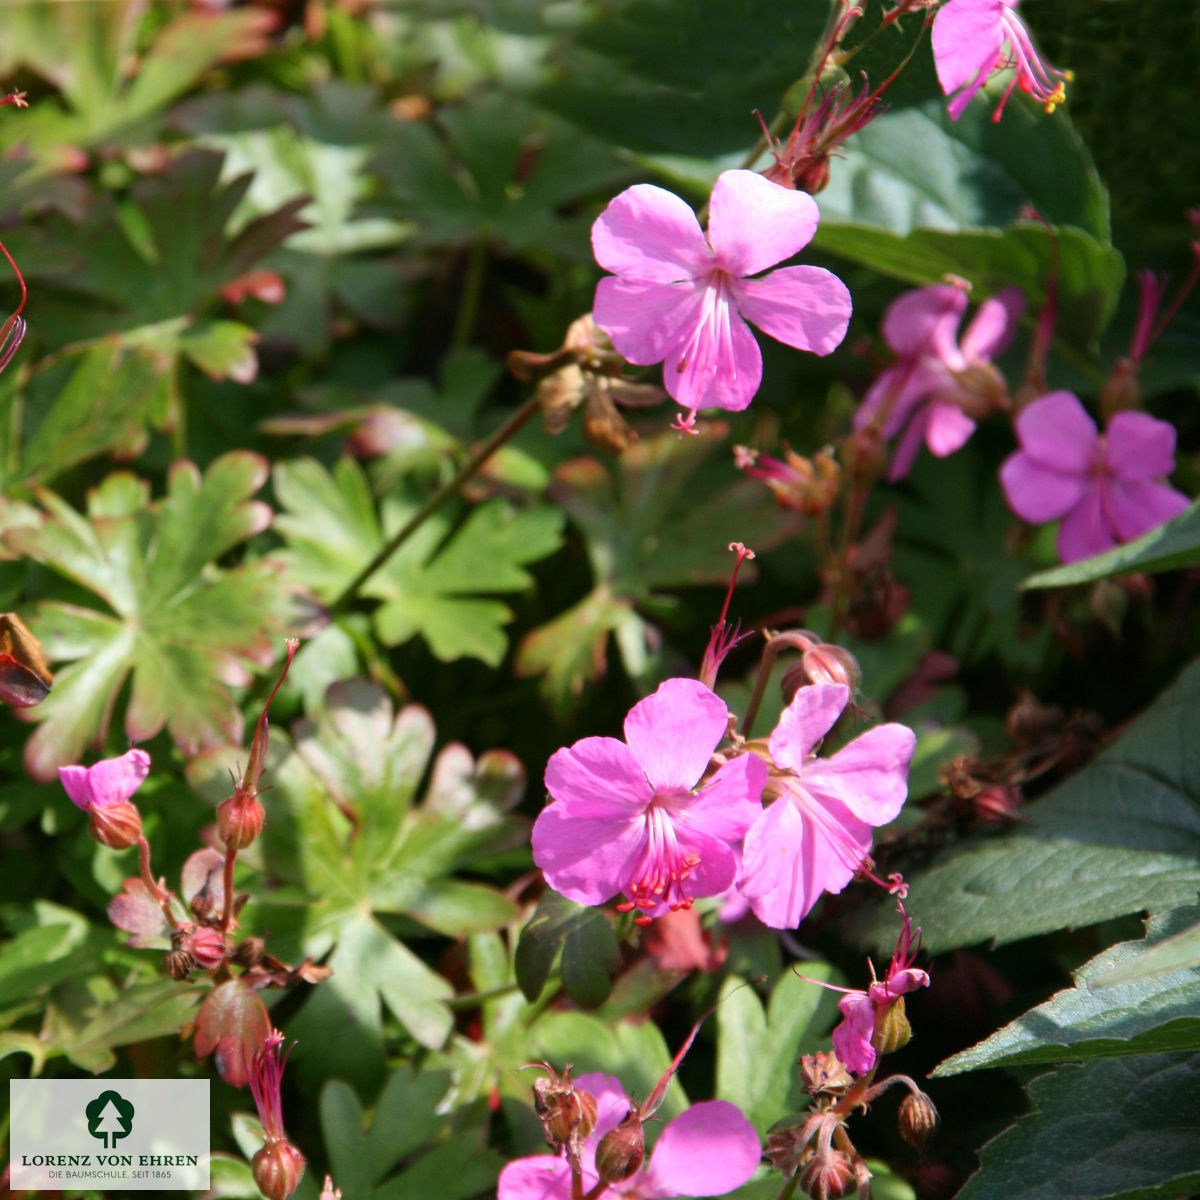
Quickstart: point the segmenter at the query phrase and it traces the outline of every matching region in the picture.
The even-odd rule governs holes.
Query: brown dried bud
[[[260,1191],[267,1200],[284,1200],[294,1192],[305,1170],[305,1158],[290,1142],[281,1139],[268,1141],[255,1155],[252,1161],[253,1176]]]
[[[539,1078],[533,1085],[535,1110],[543,1125],[543,1131],[548,1145],[555,1150],[566,1147],[569,1153],[578,1148],[584,1139],[594,1130],[597,1116],[597,1102],[590,1094],[576,1089],[571,1077],[571,1066],[567,1066],[560,1078],[548,1064],[543,1064],[550,1073],[550,1078]]]
[[[815,1155],[800,1173],[799,1186],[813,1200],[840,1200],[858,1189],[858,1174],[851,1156],[839,1150],[831,1150],[826,1154]]]
[[[172,978],[178,981],[186,979],[195,964],[190,954],[185,950],[176,948],[166,953],[163,960],[163,966],[166,973]]]
[[[562,433],[568,426],[571,413],[583,403],[586,387],[583,369],[576,363],[571,362],[541,379],[535,389],[535,396],[542,415],[544,427],[549,434],[556,435]]]
[[[796,1170],[812,1141],[811,1117],[807,1114],[796,1114],[783,1119],[768,1130],[765,1141],[765,1156],[775,1169],[786,1175],[791,1175]]]
[[[974,755],[959,755],[943,766],[939,774],[940,783],[957,798],[961,800],[971,800],[982,791],[985,785],[979,776],[984,770],[983,762]]]
[[[906,1095],[900,1106],[898,1123],[901,1136],[912,1146],[919,1151],[924,1149],[936,1133],[940,1123],[940,1119],[937,1109],[928,1095],[921,1091]]]
[[[814,1098],[824,1095],[839,1096],[845,1093],[854,1082],[854,1078],[834,1053],[819,1051],[815,1054],[801,1057],[799,1064],[805,1092]]]
[[[601,1138],[595,1154],[596,1171],[601,1182],[609,1185],[627,1180],[639,1171],[645,1158],[645,1147],[643,1126],[639,1110],[636,1105],[630,1108],[620,1124]]]
[[[264,809],[254,792],[244,792],[240,789],[218,806],[217,815],[219,836],[226,847],[239,850],[249,847],[257,838],[261,832],[265,817]]]
[[[139,811],[131,801],[125,800],[91,807],[89,817],[89,834],[93,839],[110,848],[117,850],[125,849],[135,844],[143,832]]]
[[[262,938],[248,937],[241,942],[234,950],[230,960],[241,966],[253,967],[262,962],[265,951],[265,943]]]
[[[911,1039],[911,1026],[906,1015],[903,997],[898,997],[877,1016],[875,1037],[871,1040],[880,1056],[892,1053],[906,1045]]]

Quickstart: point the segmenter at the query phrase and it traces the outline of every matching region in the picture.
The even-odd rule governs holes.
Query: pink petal
[[[731,843],[739,841],[762,812],[761,794],[768,775],[768,765],[756,755],[746,752],[720,767],[710,781],[695,795],[681,816],[689,824]]]
[[[748,900],[755,915],[767,926],[780,929],[795,928],[822,894],[821,876],[816,859],[816,844],[793,801],[786,794],[769,807],[747,833],[743,849],[743,862],[739,889]]]
[[[596,1126],[585,1142],[586,1150],[594,1153],[595,1146],[603,1135],[619,1125],[629,1110],[630,1101],[620,1082],[615,1076],[594,1072],[577,1077],[575,1081],[576,1088],[591,1095],[597,1102]],[[590,1166],[590,1156],[585,1152],[584,1161]]]
[[[571,1170],[565,1159],[547,1154],[514,1160],[503,1168],[497,1184],[497,1200],[571,1200]],[[591,1187],[597,1182],[596,1174],[585,1169],[583,1173],[585,1190]]]
[[[1087,474],[1091,473],[1098,446],[1098,434],[1096,426],[1077,397],[1067,391],[1055,391],[1033,401],[1021,411],[1016,420],[1016,432],[1022,448],[1035,461],[1057,472]]]
[[[960,347],[967,360],[990,361],[1007,347],[1016,331],[1018,321],[1027,306],[1024,294],[1018,287],[1009,287],[1002,290],[995,296],[983,302],[962,336]]]
[[[646,843],[645,821],[638,817],[624,823],[584,818],[574,815],[567,804],[556,802],[543,809],[535,822],[531,837],[534,862],[543,872],[550,887],[578,904],[594,905],[603,903],[624,890],[631,863],[640,862]]]
[[[761,355],[754,337],[732,303],[728,282],[720,276],[703,291],[703,299],[690,323],[680,330],[679,337],[663,364],[663,380],[666,390],[678,403],[690,409],[716,407],[739,412],[749,405],[761,382]]]
[[[1032,524],[1039,524],[1061,518],[1081,501],[1088,485],[1086,476],[1079,473],[1063,473],[1042,465],[1023,451],[1018,451],[1007,458],[1000,468],[1000,479],[1009,506],[1018,517]]]
[[[1112,548],[1116,543],[1115,535],[1105,518],[1102,491],[1098,485],[1087,486],[1081,501],[1065,517],[1059,530],[1057,546],[1061,561],[1066,564],[1096,555]]]
[[[1119,541],[1130,541],[1172,519],[1189,506],[1190,502],[1187,496],[1162,483],[1148,480],[1117,480],[1110,481],[1106,489],[1108,516]]]
[[[678,358],[675,348],[700,319],[705,289],[690,281],[675,284],[633,281],[607,276],[598,283],[593,304],[593,317],[599,327],[607,333],[620,354],[635,365],[651,365],[672,356]]]
[[[833,726],[849,701],[849,689],[840,684],[816,684],[800,688],[782,714],[769,742],[770,755],[776,766],[799,771],[803,766],[806,757]]]
[[[604,737],[588,737],[555,752],[547,764],[544,784],[554,799],[569,804],[573,814],[598,820],[623,821],[642,811],[653,797],[653,790],[646,780],[642,767],[628,747],[617,739]]]
[[[625,718],[624,733],[630,750],[656,794],[679,794],[688,792],[698,781],[709,764],[713,751],[727,732],[729,715],[725,703],[703,684],[693,679],[668,679],[651,695],[634,705]]]
[[[812,240],[818,226],[819,212],[816,202],[807,193],[782,187],[755,172],[747,170],[728,170],[719,175],[711,194],[709,208],[708,238],[720,267],[736,277],[753,275],[791,257]]]
[[[947,402],[933,402],[929,406],[925,422],[924,440],[931,453],[939,457],[945,457],[961,448],[975,430],[977,424],[955,404]]]
[[[714,1100],[694,1105],[668,1124],[659,1138],[637,1187],[637,1194],[647,1200],[652,1198],[717,1196],[724,1195],[746,1183],[758,1167],[762,1153],[758,1137],[749,1121],[736,1106],[726,1101]]]
[[[926,413],[918,412],[909,422],[896,447],[891,464],[887,473],[888,482],[894,482],[905,477],[911,469],[919,453],[924,440],[926,417]]]
[[[876,1052],[872,1044],[875,1020],[875,1007],[865,992],[851,991],[839,1001],[838,1007],[844,1018],[833,1031],[832,1038],[834,1050],[837,1056],[848,1069],[858,1075],[866,1075],[876,1063]]]
[[[1175,428],[1168,422],[1156,419],[1143,412],[1123,411],[1114,415],[1107,428],[1105,438],[1105,461],[1114,474],[1126,480],[1146,480],[1168,475],[1174,470],[1176,434]]]
[[[903,357],[914,358],[929,354],[939,358],[957,355],[956,337],[959,325],[967,306],[967,294],[962,288],[946,284],[939,284],[904,293],[889,305],[882,322],[882,332],[889,346]]]
[[[86,769],[78,766],[59,767],[60,779],[68,795],[77,806],[85,810],[95,807],[102,807],[129,800],[149,773],[150,757],[144,750],[132,749],[119,757],[103,760]]]
[[[796,266],[779,269],[758,280],[745,279],[733,285],[737,306],[744,317],[765,332],[784,344],[821,355],[827,355],[840,345],[844,338],[853,307],[850,294],[844,283],[829,271],[817,267]],[[805,195],[798,192],[784,194]]]
[[[939,9],[934,19],[931,37],[938,79],[943,91],[947,96],[967,86],[980,87],[986,78],[977,78],[984,72],[990,73],[1001,51],[1004,38],[1001,22],[1005,7],[1001,0],[951,0]]]
[[[907,795],[907,773],[916,743],[915,735],[911,729],[897,723],[887,723],[869,730],[856,738],[830,758],[809,761],[801,778],[806,789],[836,799],[856,818],[871,826],[880,826],[892,820],[899,814]]]
[[[612,200],[592,226],[592,246],[600,267],[631,280],[665,282],[688,279],[706,270],[712,260],[711,252],[691,207],[680,197],[662,188],[647,184],[639,184],[625,190]]]

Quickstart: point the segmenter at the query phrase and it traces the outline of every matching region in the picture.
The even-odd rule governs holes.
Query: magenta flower
[[[911,468],[923,442],[935,456],[944,457],[961,448],[974,431],[977,417],[1007,402],[1004,380],[990,363],[1010,343],[1025,300],[1018,288],[1007,288],[983,303],[959,340],[958,329],[968,304],[965,287],[947,283],[926,287],[903,294],[888,307],[882,326],[885,341],[900,357],[898,362],[883,372],[868,390],[855,416],[855,428],[861,430],[877,422],[885,438],[900,437],[887,479],[903,478]]]
[[[761,1146],[752,1125],[735,1105],[724,1101],[707,1101],[692,1106],[665,1126],[645,1165],[627,1180],[609,1185],[608,1191],[631,1200],[664,1200],[671,1197],[721,1196],[731,1192],[749,1180],[761,1159]],[[571,1200],[571,1173],[568,1161],[555,1155],[544,1154],[512,1161],[502,1170],[498,1183],[497,1200]],[[619,1124],[631,1105],[619,1082],[609,1075],[584,1075],[575,1084],[597,1100],[597,1126],[583,1143],[582,1170],[585,1193],[596,1185],[595,1152],[600,1139]]]
[[[943,91],[951,99],[947,109],[951,118],[957,120],[971,100],[997,70],[1011,69],[1015,72],[992,118],[998,121],[1011,94],[1017,86],[1034,97],[1050,112],[1065,99],[1065,82],[1071,82],[1072,75],[1045,62],[1034,47],[1027,27],[1015,11],[1018,0],[949,0],[940,7],[934,19],[931,37],[937,75]]]
[[[770,737],[769,748],[775,768],[765,794],[776,797],[746,833],[739,886],[758,918],[772,928],[795,928],[824,892],[839,893],[857,872],[872,845],[872,828],[896,818],[907,796],[907,770],[916,744],[912,730],[895,723],[882,724],[859,736],[827,760],[814,757],[813,749],[833,726],[849,700],[849,688],[839,684],[814,684],[799,689]]]
[[[625,743],[609,737],[587,737],[553,754],[546,768],[545,784],[554,800],[539,815],[532,833],[533,856],[551,887],[576,902],[595,906],[622,892],[629,900],[618,908],[640,910],[639,922],[690,905],[694,898],[721,894],[733,884],[737,868],[732,849],[761,812],[760,795],[768,772],[764,761],[745,753],[722,765],[701,785],[715,749],[728,730],[727,707],[711,690],[693,679],[670,679],[631,709],[624,722]]]
[[[1116,412],[1102,436],[1075,394],[1056,390],[1030,403],[1016,418],[1016,432],[1021,448],[1004,461],[999,474],[1008,504],[1018,516],[1034,525],[1062,518],[1057,541],[1059,557],[1065,564],[1086,558],[1138,537],[1177,515],[1190,504],[1188,498],[1162,481],[1174,468],[1175,429],[1168,423],[1137,411]]]
[[[641,366],[662,362],[665,389],[688,411],[687,426],[698,409],[712,406],[738,412],[749,405],[761,382],[761,353],[746,320],[787,345],[825,355],[837,347],[844,337],[853,305],[846,286],[828,270],[806,266],[785,267],[758,278],[749,278],[794,255],[812,239],[818,225],[818,208],[811,196],[776,185],[755,172],[734,169],[721,174],[712,191],[707,235],[686,202],[662,188],[644,184],[628,188],[611,201],[592,227],[592,243],[598,264],[614,274],[598,283],[592,317],[628,361]]]
[[[149,754],[143,750],[134,748],[119,757],[102,760],[87,768],[75,764],[58,768],[60,780],[70,799],[82,810],[89,813],[98,808],[104,808],[128,801],[148,775],[151,760]]]
[[[832,1038],[834,1049],[841,1062],[855,1074],[864,1075],[873,1070],[877,1057],[874,1039],[879,1014],[891,1008],[902,995],[930,985],[930,975],[923,970],[912,966],[918,952],[920,939],[912,936],[910,918],[900,905],[904,923],[885,978],[873,981],[865,991],[844,988],[845,994],[838,1005],[844,1019],[833,1031]]]

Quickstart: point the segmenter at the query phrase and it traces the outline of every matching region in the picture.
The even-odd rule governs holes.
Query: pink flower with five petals
[[[1056,546],[1062,562],[1069,563],[1098,554],[1136,538],[1179,514],[1190,503],[1187,497],[1162,481],[1174,468],[1175,429],[1168,423],[1136,411],[1117,411],[1102,435],[1075,394],[1056,390],[1032,402],[1017,416],[1016,431],[1021,447],[1001,466],[1000,479],[1010,508],[1025,521],[1036,524],[1062,519]]]
[[[641,366],[663,362],[664,386],[689,413],[683,424],[688,426],[699,408],[745,409],[761,384],[761,353],[747,320],[784,344],[825,356],[842,342],[853,306],[846,286],[828,270],[807,266],[784,267],[756,279],[752,277],[795,254],[813,238],[819,219],[817,205],[808,194],[786,189],[749,170],[731,170],[720,174],[710,197],[708,231],[703,233],[689,204],[669,191],[647,184],[632,186],[613,199],[593,225],[592,242],[598,265],[614,273],[598,283],[592,317],[628,361]]]
[[[978,91],[997,70],[1013,69],[1014,75],[992,117],[998,122],[1013,90],[1018,86],[1039,101],[1049,113],[1066,98],[1064,84],[1072,79],[1071,73],[1052,66],[1039,56],[1025,24],[1015,11],[1017,0],[949,0],[940,7],[934,19],[931,38],[938,79],[944,93],[951,98],[947,109],[951,118],[957,120]]]
[[[629,899],[618,908],[639,910],[639,922],[691,905],[694,898],[722,894],[733,884],[738,869],[732,848],[761,812],[761,793],[768,766],[753,754],[743,754],[722,765],[702,783],[714,750],[728,730],[727,706],[708,688],[693,679],[668,680],[629,711],[624,724],[625,743],[609,737],[587,737],[553,754],[546,767],[545,784],[553,799],[537,818],[532,834],[533,857],[550,886],[577,903],[596,905],[622,893]]]
[[[904,726],[891,722],[866,731],[828,759],[816,758],[812,751],[839,718],[849,699],[849,688],[839,684],[813,684],[799,689],[770,737],[769,750],[775,769],[766,792],[776,796],[746,834],[739,887],[756,916],[771,928],[794,928],[825,892],[838,893],[849,883],[871,849],[873,828],[896,818],[907,796],[907,771],[915,746],[915,734]]]
[[[666,1124],[644,1166],[627,1180],[609,1185],[606,1193],[632,1200],[666,1200],[673,1197],[701,1197],[726,1195],[749,1180],[761,1159],[761,1146],[752,1125],[734,1104],[717,1100],[697,1103]],[[545,1154],[514,1160],[501,1171],[497,1192],[498,1200],[571,1200],[571,1170],[565,1158]],[[596,1186],[595,1151],[602,1137],[619,1124],[631,1105],[620,1084],[613,1076],[583,1075],[574,1083],[597,1100],[597,1126],[584,1142],[581,1166],[585,1192]]]
[[[977,417],[1007,401],[1005,384],[990,361],[1009,344],[1025,302],[1019,289],[1009,287],[983,303],[959,340],[958,330],[968,304],[966,287],[947,283],[916,289],[897,298],[886,311],[881,329],[887,344],[900,356],[898,362],[884,371],[868,390],[855,416],[855,428],[860,430],[877,422],[885,438],[900,437],[887,477],[892,481],[905,477],[912,466],[923,442],[935,456],[944,457],[960,449],[975,430]]]
[[[71,765],[58,768],[61,782],[70,799],[82,810],[89,813],[128,801],[148,775],[151,759],[145,750],[134,748],[119,757],[101,760],[90,767]]]

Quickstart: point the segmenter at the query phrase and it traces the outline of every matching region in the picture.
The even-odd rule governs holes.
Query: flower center
[[[719,266],[712,266],[705,278],[700,312],[689,337],[682,347],[676,370],[681,374],[689,368],[699,381],[711,381],[722,370],[729,372],[732,378],[737,377],[731,331],[730,310],[732,302],[730,292],[730,275]]]
[[[629,900],[616,905],[618,911],[640,910],[635,923],[648,924],[651,918],[647,915],[664,903],[673,911],[691,907],[694,899],[683,892],[683,885],[701,860],[698,854],[687,852],[679,845],[674,822],[668,803],[671,797],[655,795],[645,812],[645,838],[640,858],[631,873],[631,882],[624,888]]]

